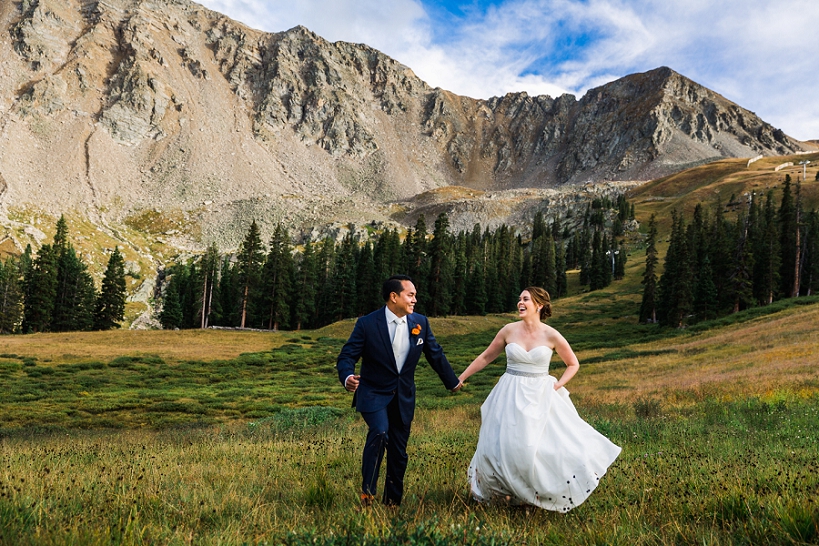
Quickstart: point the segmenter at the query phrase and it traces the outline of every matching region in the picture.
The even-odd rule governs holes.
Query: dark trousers
[[[410,424],[403,424],[399,410],[397,396],[383,409],[373,412],[362,412],[362,416],[369,428],[363,453],[362,468],[363,481],[362,486],[362,492],[372,495],[376,494],[380,466],[385,450],[387,454],[387,472],[384,490],[383,501],[385,505],[400,505],[403,493],[403,482],[408,460],[406,450],[410,432]]]

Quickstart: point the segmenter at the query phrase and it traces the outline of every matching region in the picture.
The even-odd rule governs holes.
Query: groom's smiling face
[[[411,281],[401,280],[402,288],[400,294],[392,292],[388,304],[389,310],[399,317],[402,317],[412,313],[416,302],[416,289],[414,285]]]

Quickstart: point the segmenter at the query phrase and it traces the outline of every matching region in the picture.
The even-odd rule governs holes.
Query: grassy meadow
[[[627,279],[604,290],[558,300],[551,322],[570,340],[581,361],[581,371],[568,387],[581,415],[624,450],[588,501],[568,514],[499,505],[478,505],[470,499],[465,473],[478,436],[481,403],[505,367],[504,357],[471,380],[460,394],[449,394],[425,363],[417,374],[419,408],[413,425],[405,501],[400,509],[357,508],[360,456],[366,430],[336,378],[334,360],[354,321],[344,321],[316,331],[268,333],[224,331],[130,331],[0,337],[0,544],[819,544],[819,298],[788,300],[680,331],[636,324],[634,316],[639,299],[639,263],[631,263]],[[432,319],[432,326],[457,372],[464,368],[512,315]],[[563,368],[555,356],[553,374]]]

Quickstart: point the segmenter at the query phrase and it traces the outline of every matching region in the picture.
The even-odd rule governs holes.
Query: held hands
[[[355,392],[358,387],[359,383],[360,375],[352,375],[347,378],[345,385],[346,390],[350,392]]]
[[[464,383],[459,378],[459,382],[458,385],[451,389],[450,388],[450,392],[455,393],[457,392],[463,387]]]

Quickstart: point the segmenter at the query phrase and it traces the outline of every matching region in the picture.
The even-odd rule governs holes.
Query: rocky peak
[[[11,207],[32,206],[56,215],[73,208],[121,222],[155,209],[177,210],[194,215],[201,228],[191,232],[198,245],[216,239],[230,242],[251,216],[271,224],[285,220],[294,226],[389,219],[395,203],[432,190],[453,185],[478,190],[541,189],[588,182],[648,179],[714,158],[780,154],[798,150],[803,146],[727,99],[664,67],[594,88],[581,98],[534,96],[519,92],[480,101],[428,86],[407,67],[367,45],[328,41],[301,26],[279,33],[262,33],[187,0],[27,0],[0,4],[0,29],[11,39],[0,42],[0,175],[7,189],[0,194],[0,214]]]

